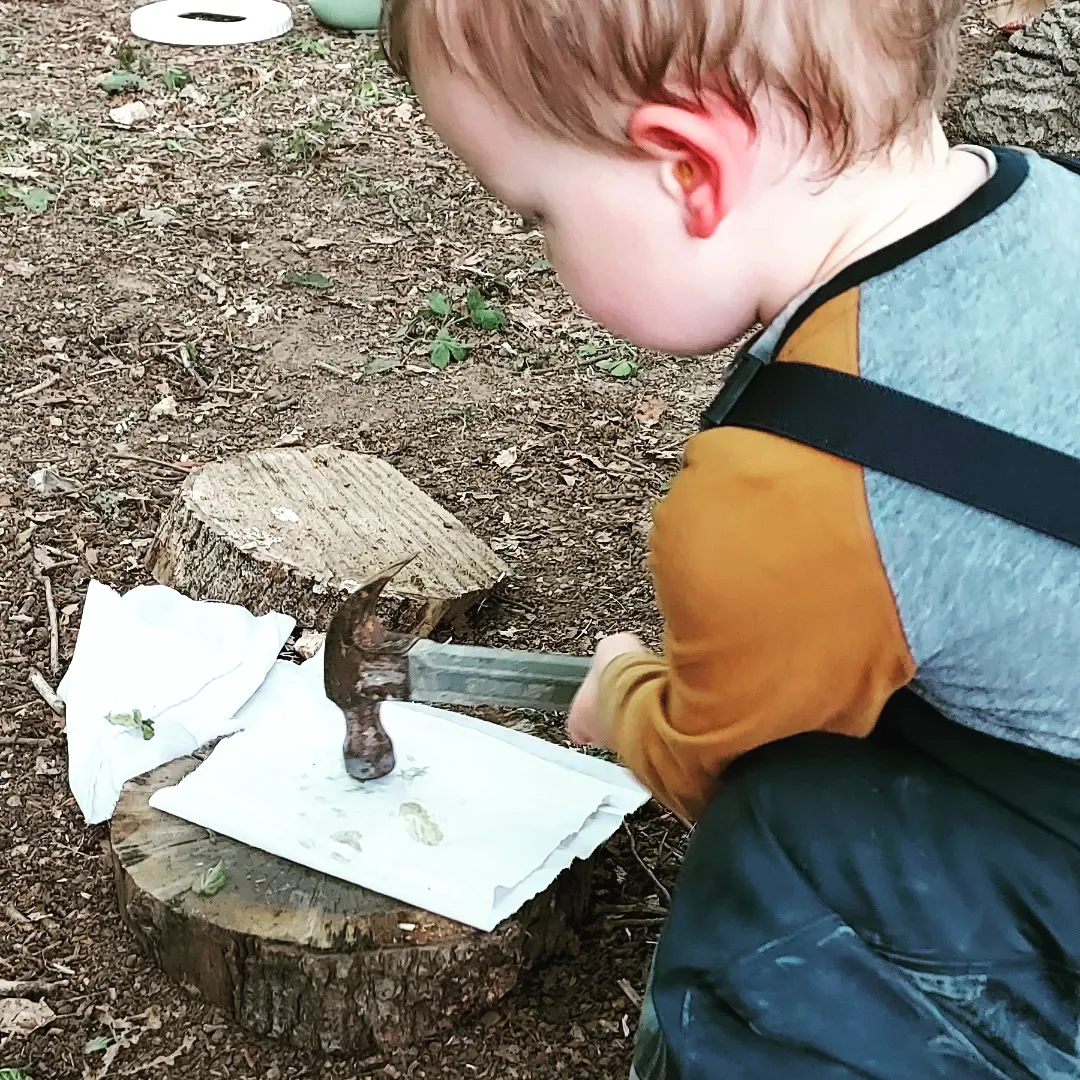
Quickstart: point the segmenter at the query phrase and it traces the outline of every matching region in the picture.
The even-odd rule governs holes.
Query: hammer
[[[393,745],[380,720],[380,704],[387,699],[450,705],[490,705],[514,708],[566,709],[590,669],[591,659],[585,657],[441,643],[388,630],[374,611],[383,588],[415,556],[411,556],[380,572],[346,599],[329,623],[324,646],[324,686],[327,697],[343,711],[346,721],[344,760],[347,773],[359,782],[386,776],[396,766]]]

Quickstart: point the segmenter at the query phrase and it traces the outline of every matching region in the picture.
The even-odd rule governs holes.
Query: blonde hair
[[[835,172],[887,149],[905,134],[918,132],[941,106],[955,67],[959,23],[965,0],[384,0],[381,40],[392,69],[407,78],[411,65],[410,46],[435,56],[500,96],[523,122],[541,131],[588,146],[635,152],[625,130],[628,111],[647,101],[700,108],[709,97],[718,94],[748,123],[756,123],[752,104],[762,90],[789,107],[809,137],[819,139]]]

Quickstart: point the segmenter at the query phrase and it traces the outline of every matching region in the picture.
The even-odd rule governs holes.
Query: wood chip
[[[985,17],[994,25],[1007,32],[1015,32],[1050,8],[1052,0],[999,0],[988,7],[985,12]]]

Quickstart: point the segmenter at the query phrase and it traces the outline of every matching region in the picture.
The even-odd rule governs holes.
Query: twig
[[[671,893],[660,881],[653,870],[644,861],[638,852],[634,837],[628,823],[623,823],[628,837],[632,855],[656,886],[669,909],[671,905]]]
[[[50,638],[50,670],[54,676],[59,674],[59,638],[58,617],[54,599],[51,578],[41,567],[35,567],[35,573],[43,582],[49,622]]]
[[[180,345],[177,351],[177,357],[180,364],[195,380],[202,390],[208,389],[208,384],[195,368],[185,345]]]
[[[32,668],[29,675],[29,680],[32,686],[55,714],[60,717],[64,717],[66,713],[66,707],[64,703],[36,668]]]
[[[29,397],[39,392],[46,390],[60,380],[61,376],[58,374],[53,374],[35,385],[12,394],[11,400],[14,401]]]
[[[613,349],[587,357],[578,358],[572,361],[555,364],[543,367],[531,367],[527,369],[531,375],[541,375],[591,367],[601,360],[608,359],[615,353]]]
[[[642,999],[627,978],[618,980],[618,985],[630,1002],[633,1007],[638,1008],[642,1005]]]
[[[663,918],[665,914],[655,906],[635,904],[620,905],[616,904],[597,904],[595,910],[597,914],[607,916],[652,916]]]
[[[43,744],[48,740],[45,738],[19,736],[0,736],[0,746],[6,746],[25,745],[30,746]]]
[[[109,455],[115,459],[139,462],[153,465],[172,470],[185,476],[189,474],[191,470],[197,467],[196,463],[174,463],[151,457],[127,453],[114,453]]]
[[[69,985],[69,980],[48,981],[44,980],[0,980],[0,998],[9,997],[23,997],[42,996],[53,993]]]
[[[317,360],[312,363],[314,367],[334,375],[347,378],[349,377],[349,373],[343,369],[326,361]]]
[[[25,916],[12,904],[6,904],[3,909],[3,914],[9,921],[17,924],[27,926],[32,925],[30,920]]]

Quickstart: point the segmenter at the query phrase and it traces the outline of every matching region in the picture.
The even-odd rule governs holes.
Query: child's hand
[[[620,633],[602,639],[597,645],[592,665],[586,678],[572,701],[567,721],[567,730],[571,741],[580,745],[611,747],[611,718],[604,716],[598,706],[599,685],[604,669],[617,656],[632,653],[649,653],[636,634]]]

